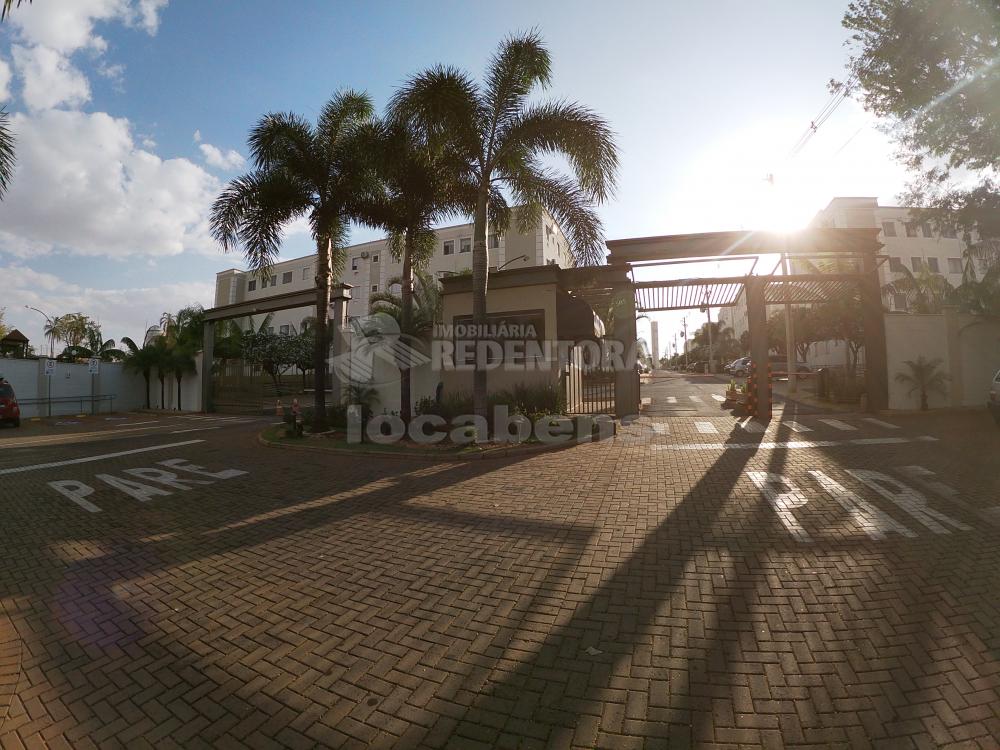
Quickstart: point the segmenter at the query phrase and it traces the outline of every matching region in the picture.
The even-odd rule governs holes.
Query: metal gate
[[[569,360],[563,374],[568,412],[572,414],[615,414],[615,395],[616,373],[612,368],[605,368],[586,362],[582,347],[576,346],[571,351]]]

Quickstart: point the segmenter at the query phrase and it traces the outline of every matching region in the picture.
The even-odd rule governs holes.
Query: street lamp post
[[[54,322],[52,318],[37,308],[25,304],[24,308],[37,312],[43,316],[49,324],[51,331],[51,326],[54,326]],[[50,349],[50,359],[54,359],[54,336],[50,333],[49,337]]]

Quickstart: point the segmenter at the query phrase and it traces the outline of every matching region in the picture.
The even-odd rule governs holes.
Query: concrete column
[[[866,254],[862,262],[862,278],[859,284],[860,288],[865,342],[865,376],[868,405],[868,410],[874,413],[888,408],[888,382],[886,342],[884,311],[875,255],[875,249],[870,254]]]
[[[947,353],[944,364],[947,368],[949,376],[948,391],[951,407],[960,407],[964,400],[964,376],[962,364],[962,358],[961,333],[963,325],[959,317],[958,309],[953,306],[945,306],[943,310],[945,323]]]
[[[352,297],[351,290],[353,286],[349,284],[334,284],[331,288],[331,298],[328,316],[328,327],[330,339],[330,348],[328,361],[332,361],[337,358],[350,356],[350,335],[348,311],[348,307]],[[333,366],[330,378],[332,394],[332,403],[341,403],[344,389],[347,384],[341,376],[340,371],[348,372],[346,364],[342,367]]]
[[[772,408],[771,397],[771,389],[767,387],[769,351],[767,329],[765,294],[767,280],[756,276],[748,276],[745,283],[745,295],[747,307],[748,326],[750,337],[750,357],[757,366],[757,376],[754,390],[747,394],[756,402],[759,421],[769,422]]]
[[[201,385],[201,409],[205,412],[215,411],[212,396],[212,368],[214,361],[215,321],[206,321],[204,326],[202,358],[200,371]]]
[[[615,373],[615,413],[619,418],[639,414],[639,381],[636,367],[637,341],[635,296],[633,287],[629,285],[617,288],[613,292],[618,302],[615,307],[613,340],[621,342],[624,348],[624,367]]]
[[[659,368],[660,356],[659,349],[658,326],[658,321],[650,321],[651,333],[651,351],[653,362],[653,369]]]

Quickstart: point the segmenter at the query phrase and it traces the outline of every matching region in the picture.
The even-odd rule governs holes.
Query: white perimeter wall
[[[51,404],[52,416],[91,414],[91,395],[111,395],[113,411],[128,411],[145,407],[145,384],[142,375],[125,370],[121,363],[101,363],[99,375],[89,375],[87,364],[56,362],[54,374],[49,378],[44,375],[44,359],[12,359],[0,358],[0,375],[12,384],[21,407],[23,418],[45,416],[48,412],[48,403],[36,404],[23,403],[35,399],[47,399],[51,388],[51,398],[58,399],[66,397],[76,399],[70,402]],[[200,378],[198,374],[189,374],[182,379],[181,402],[184,411],[199,411],[201,407]],[[175,410],[177,398],[176,382],[171,375],[167,381],[166,408]],[[159,382],[154,371],[150,389],[151,407],[161,408]],[[96,406],[101,413],[110,410],[106,401]],[[201,353],[195,358],[199,373],[201,366]]]
[[[895,382],[897,373],[910,371],[905,362],[922,356],[928,359],[938,358],[942,360],[940,368],[950,376],[946,395],[929,394],[930,408],[985,406],[990,380],[1000,368],[1000,320],[970,316],[948,311],[940,315],[885,315],[890,409],[919,409],[919,393],[908,394],[909,386]]]

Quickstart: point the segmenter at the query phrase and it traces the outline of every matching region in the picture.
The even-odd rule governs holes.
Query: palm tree
[[[320,431],[326,428],[327,320],[331,282],[343,268],[343,249],[350,223],[372,191],[364,161],[359,154],[357,132],[373,117],[373,106],[368,95],[350,90],[338,93],[323,107],[315,127],[293,113],[272,113],[263,117],[250,134],[249,143],[254,170],[231,181],[214,203],[211,218],[212,234],[227,252],[240,248],[252,271],[261,274],[269,270],[278,258],[283,226],[298,216],[307,215],[317,252],[316,294],[315,401],[313,430]]]
[[[86,343],[68,346],[60,357],[75,359],[99,358],[104,362],[115,362],[120,361],[126,356],[124,351],[117,349],[115,339],[104,340],[100,326],[95,323],[91,322],[86,333]]]
[[[533,32],[506,38],[490,61],[482,87],[460,70],[439,66],[412,77],[390,102],[390,117],[408,122],[427,134],[433,145],[447,143],[463,155],[466,165],[460,176],[466,184],[474,214],[473,275],[473,324],[480,330],[486,325],[488,268],[487,227],[500,234],[507,230],[512,214],[501,188],[505,188],[518,204],[517,219],[522,229],[537,223],[544,207],[553,215],[567,233],[574,256],[580,263],[597,263],[603,259],[602,228],[593,206],[604,201],[613,191],[618,163],[617,150],[612,132],[605,121],[589,109],[572,102],[528,103],[528,98],[536,87],[544,87],[550,82],[550,56],[537,33]],[[474,373],[474,408],[477,415],[487,416],[487,376],[484,363],[477,360]],[[565,155],[573,171],[572,178],[544,165],[540,157],[551,154]]]
[[[458,178],[463,168],[461,156],[453,147],[435,147],[428,133],[411,120],[392,119],[375,127],[372,142],[376,170],[384,190],[376,207],[375,223],[388,231],[387,248],[395,260],[402,260],[402,275],[392,282],[401,286],[397,319],[402,333],[412,335],[414,275],[422,269],[433,254],[437,242],[433,224],[470,207],[462,201],[462,184]],[[410,367],[401,359],[396,363],[400,370],[400,417],[406,424],[410,421],[412,408]],[[383,302],[389,299],[382,294]]]
[[[152,345],[148,345],[141,348],[137,347],[133,340],[124,336],[121,340],[128,350],[124,359],[124,367],[128,370],[141,373],[145,381],[146,409],[150,409],[150,384],[152,368],[156,366],[158,359],[158,354]]]
[[[177,409],[182,411],[181,390],[183,377],[187,374],[197,372],[195,359],[188,347],[184,345],[178,345],[170,349],[167,361],[167,368],[174,376],[176,382],[177,392]]]
[[[404,303],[402,293],[397,294],[392,291],[392,287],[399,286],[402,291],[402,277],[395,277],[389,280],[389,287],[387,291],[372,294],[369,299],[369,310],[371,314],[380,313],[387,314],[399,323],[401,332],[419,338],[428,338],[433,333],[434,325],[441,321],[442,305],[442,298],[440,289],[436,281],[426,273],[417,271],[415,275],[411,300],[411,315],[406,329],[404,329],[403,316]]]
[[[954,295],[954,288],[943,275],[936,274],[924,269],[915,274],[903,266],[900,277],[882,287],[883,295],[888,296],[899,294],[905,295],[908,308],[919,314],[938,314]]]
[[[896,374],[895,380],[902,384],[911,386],[907,395],[911,395],[917,390],[920,395],[920,409],[924,411],[928,410],[928,393],[937,392],[943,395],[946,393],[946,384],[949,376],[938,369],[944,360],[937,358],[927,360],[921,355],[914,361],[908,359],[905,363],[909,369],[908,373],[901,372]]]
[[[9,127],[9,115],[4,109],[0,108],[0,199],[2,199],[12,179],[15,162],[15,139]],[[13,0],[3,0],[0,10],[0,23],[4,20],[9,13],[13,5]],[[21,6],[22,0],[17,0],[17,5]]]

